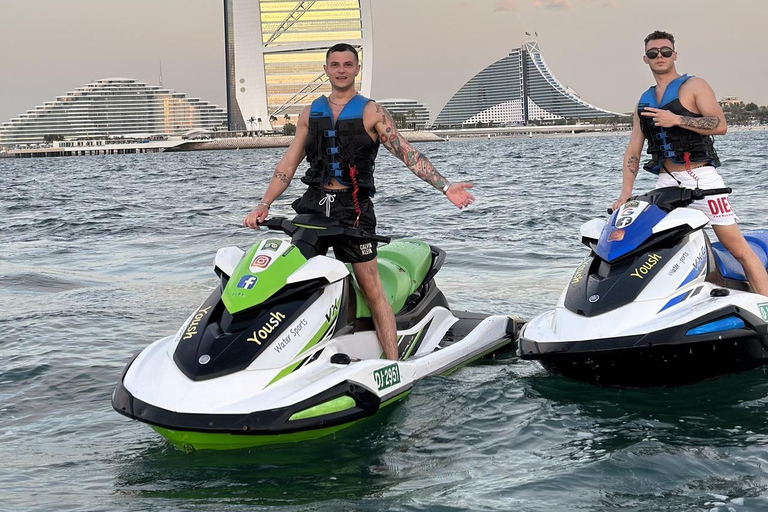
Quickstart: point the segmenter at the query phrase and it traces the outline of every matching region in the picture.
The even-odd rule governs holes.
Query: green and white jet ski
[[[396,314],[400,361],[385,360],[368,309],[346,264],[317,253],[332,237],[341,235],[382,242],[390,240],[344,226],[324,217],[300,215],[292,220],[273,218],[263,224],[291,235],[291,240],[272,238],[261,241],[245,252],[235,246],[218,250],[213,267],[221,282],[211,295],[194,311],[175,334],[156,341],[134,357],[125,368],[111,399],[116,412],[146,423],[176,446],[185,449],[232,449],[320,438],[375,414],[385,406],[405,397],[420,378],[448,373],[480,357],[499,351],[514,340],[518,326],[511,317],[452,312],[433,278],[445,260],[445,252],[416,239],[398,240],[379,248],[378,265],[384,288]]]

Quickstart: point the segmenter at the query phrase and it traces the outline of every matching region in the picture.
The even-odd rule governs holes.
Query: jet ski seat
[[[403,307],[407,299],[422,283],[432,263],[431,248],[427,243],[419,240],[400,239],[378,249],[378,268],[386,296],[396,315]],[[369,318],[371,314],[370,310],[360,291],[354,275],[352,281],[355,289],[357,318]],[[347,264],[351,272],[351,265]]]
[[[715,242],[712,246],[719,269],[724,278],[742,281],[747,281],[744,271],[741,265],[723,246],[721,242]],[[763,266],[768,270],[768,230],[761,230],[743,234],[752,250],[756,253]]]

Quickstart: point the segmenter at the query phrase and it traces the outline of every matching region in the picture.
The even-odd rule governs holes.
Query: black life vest
[[[647,153],[651,155],[651,160],[644,165],[644,169],[655,174],[659,174],[662,162],[667,158],[681,164],[685,163],[684,153],[688,153],[690,162],[700,162],[704,161],[715,167],[720,166],[720,161],[714,148],[714,141],[713,137],[701,134],[679,127],[666,128],[655,126],[652,117],[641,116],[645,106],[668,110],[678,115],[690,117],[704,117],[700,114],[691,112],[681,105],[679,98],[679,88],[692,76],[682,75],[669,83],[665,90],[661,102],[657,101],[655,86],[650,87],[641,97],[638,106],[638,113],[641,129],[648,142]]]
[[[321,96],[312,102],[308,122],[309,130],[305,145],[305,151],[310,167],[301,181],[311,186],[321,186],[334,178],[341,184],[355,186],[366,190],[371,197],[375,191],[374,176],[375,160],[380,143],[378,139],[373,140],[365,128],[363,121],[363,110],[370,100],[358,94],[347,103],[334,123],[330,105],[326,96]],[[356,171],[355,176],[350,176],[350,167],[354,167]]]

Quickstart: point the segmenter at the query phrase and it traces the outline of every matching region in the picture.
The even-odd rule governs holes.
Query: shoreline
[[[0,158],[26,158],[59,157],[117,154],[226,150],[285,148],[290,145],[294,136],[260,136],[223,138],[219,139],[186,141],[176,139],[146,143],[96,145],[92,146],[31,148],[7,150],[0,153]],[[483,129],[488,133],[432,130],[400,131],[401,135],[410,143],[447,142],[503,139],[597,137],[621,135],[630,136],[630,129],[574,129],[570,127],[531,127],[527,130],[522,126],[513,131],[508,129],[497,131],[490,129]],[[768,125],[747,126],[738,125],[728,127],[728,132],[768,132]]]

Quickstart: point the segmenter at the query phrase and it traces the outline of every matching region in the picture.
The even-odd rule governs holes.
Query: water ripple
[[[242,217],[260,197],[283,150],[257,150],[2,161],[0,210],[5,218],[0,238],[0,474],[4,510],[257,510],[460,511],[645,510],[726,512],[768,510],[768,382],[765,369],[671,390],[605,390],[546,375],[540,367],[509,355],[422,382],[401,405],[328,438],[303,444],[229,453],[183,453],[168,446],[148,428],[114,413],[109,404],[111,391],[127,359],[158,336],[171,334],[215,284],[211,262],[217,248],[230,245],[246,247],[268,234],[240,228]],[[419,146],[450,179],[474,182],[475,206],[460,212],[386,153],[378,158],[376,207],[381,234],[421,238],[448,251],[446,263],[436,280],[455,309],[530,317],[551,308],[586,250],[579,241],[579,225],[601,215],[619,193],[621,161],[627,134],[589,137],[550,137],[452,141]],[[724,180],[734,188],[733,202],[745,229],[763,228],[768,209],[763,198],[768,168],[768,132],[741,132],[718,138]],[[297,179],[272,209],[272,215],[291,216],[290,204],[303,189]],[[641,172],[635,191],[653,188],[653,177]]]

